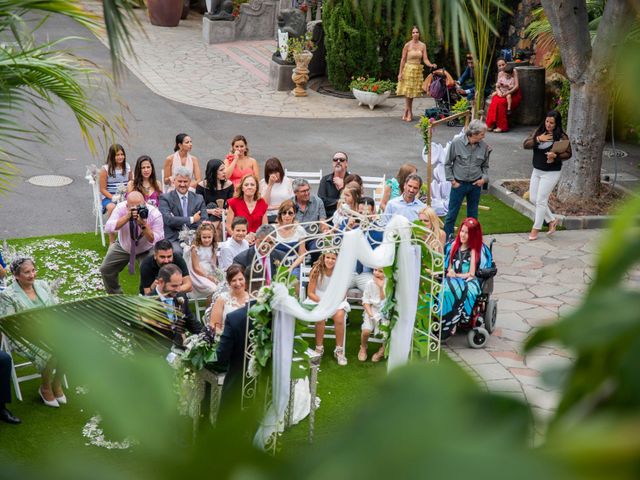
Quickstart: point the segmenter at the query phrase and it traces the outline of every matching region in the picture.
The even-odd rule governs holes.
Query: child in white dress
[[[189,268],[193,289],[196,293],[205,294],[208,298],[208,306],[212,294],[217,290],[218,284],[218,280],[215,275],[216,265],[216,253],[215,231],[212,224],[208,223],[203,223],[198,228],[186,262]]]
[[[373,277],[367,284],[363,293],[362,304],[364,308],[361,338],[361,344],[358,356],[359,361],[366,361],[367,357],[367,343],[370,335],[378,333],[380,323],[386,322],[381,313],[381,309],[384,303],[385,297],[385,291],[386,278],[382,269],[373,269]],[[377,352],[371,358],[373,362],[378,362],[384,357],[384,346],[381,346]]]

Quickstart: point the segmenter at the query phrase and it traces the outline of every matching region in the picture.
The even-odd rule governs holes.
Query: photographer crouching
[[[105,226],[106,232],[111,233],[118,232],[118,238],[109,248],[100,268],[106,292],[110,294],[119,294],[123,293],[118,280],[119,273],[129,263],[129,273],[134,274],[136,257],[140,262],[151,251],[155,243],[164,238],[163,220],[161,214],[157,208],[151,205],[146,205],[142,194],[134,191],[128,194],[126,202],[119,203],[114,209]]]

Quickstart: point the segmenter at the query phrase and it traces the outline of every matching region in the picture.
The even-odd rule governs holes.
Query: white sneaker
[[[344,349],[340,347],[337,347],[334,351],[334,356],[336,359],[339,366],[346,366],[348,362],[346,357],[344,354]]]

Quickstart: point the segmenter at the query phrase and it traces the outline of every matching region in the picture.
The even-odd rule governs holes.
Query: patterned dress
[[[445,277],[441,296],[442,318],[442,340],[451,335],[453,327],[461,321],[467,322],[470,319],[476,299],[481,292],[481,288],[480,283],[477,277],[467,281],[466,279],[453,277]],[[458,249],[453,260],[453,268],[456,273],[466,273],[470,271],[471,255],[471,251]],[[445,253],[445,265],[449,266],[451,244],[448,244]]]
[[[424,79],[423,75],[422,54],[422,50],[409,49],[407,53],[407,58],[402,73],[402,80],[398,81],[397,91],[397,95],[402,95],[409,98],[419,97],[423,94],[422,87]]]

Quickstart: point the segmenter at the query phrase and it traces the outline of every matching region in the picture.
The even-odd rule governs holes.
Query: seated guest
[[[184,167],[177,167],[174,173],[174,180],[175,190],[161,196],[159,209],[163,217],[165,238],[171,242],[175,255],[182,255],[182,249],[179,239],[179,233],[185,227],[192,230],[197,228],[200,224],[202,220],[207,218],[206,207],[202,196],[195,193],[189,190],[191,171]]]
[[[127,191],[130,193],[135,191],[142,194],[146,203],[157,207],[159,204],[159,197],[162,192],[161,184],[157,181],[155,167],[151,158],[146,155],[142,155],[137,160],[134,170],[133,180],[129,181]]]
[[[351,217],[353,212],[357,212],[357,207],[358,201],[361,197],[359,189],[346,186],[343,190],[335,213],[333,219],[334,226],[340,228],[344,223],[346,224]]]
[[[226,318],[228,314],[246,305],[249,300],[249,295],[245,288],[247,284],[244,275],[244,266],[237,264],[233,264],[227,269],[226,276],[226,280],[229,287],[229,290],[220,294],[216,300],[212,309],[208,323],[217,332],[222,333]]]
[[[175,264],[180,270],[182,274],[182,285],[179,292],[186,293],[192,290],[192,283],[187,265],[182,257],[175,255],[172,249],[171,243],[167,239],[156,242],[154,246],[154,253],[143,260],[140,265],[140,294],[145,295],[149,295],[151,291],[155,290],[158,273],[162,266],[169,264]]]
[[[410,163],[406,163],[401,165],[396,177],[386,180],[382,199],[380,203],[380,208],[383,212],[389,200],[390,200],[400,196],[404,187],[404,183],[408,175],[415,173],[417,173],[417,167]]]
[[[315,263],[310,272],[306,303],[311,304],[318,304],[329,285],[337,259],[337,254],[325,251]],[[347,359],[345,355],[344,348],[345,321],[346,315],[351,309],[348,303],[345,299],[336,311],[332,318],[335,326],[336,346],[334,354],[339,366],[347,366]],[[318,321],[315,327],[315,336],[316,344],[315,351],[320,354],[324,353],[323,341],[324,343],[325,321]]]
[[[248,223],[247,219],[241,216],[238,216],[233,219],[231,227],[231,236],[224,242],[220,245],[219,252],[219,266],[222,271],[226,270],[233,262],[234,257],[249,248],[249,244],[245,238],[247,234],[247,229]]]
[[[373,269],[373,275],[364,289],[362,301],[363,311],[363,322],[361,328],[361,343],[357,359],[363,362],[367,360],[367,343],[371,335],[378,333],[380,324],[384,321],[381,311],[385,298],[385,290],[386,278],[382,269]],[[377,352],[371,357],[372,362],[379,362],[384,356],[384,345],[381,345]]]
[[[259,167],[257,161],[253,158],[249,156],[249,152],[248,143],[245,137],[241,135],[236,135],[231,142],[231,149],[225,160],[226,176],[233,184],[237,188],[243,178],[247,175],[253,175],[259,179]]]
[[[218,279],[216,275],[217,263],[215,233],[214,227],[209,223],[202,223],[197,230],[192,245],[185,250],[184,259],[188,267],[194,292],[207,297],[207,306],[210,304],[211,296],[218,288]]]
[[[480,264],[483,243],[480,223],[474,218],[469,217],[462,222],[455,240],[445,251],[445,262],[446,274],[441,295],[442,301],[442,340],[455,333],[455,327],[461,320],[468,321],[472,314],[476,298],[481,292],[480,282],[476,276],[476,272]]]
[[[256,233],[254,246],[242,252],[234,258],[233,262],[243,266],[245,269],[244,274],[251,295],[255,295],[263,285],[270,285],[273,278],[277,273],[278,268],[284,259],[284,254],[280,251],[274,249],[275,237],[275,228],[271,225],[267,224],[261,226]]]
[[[118,144],[114,144],[109,147],[106,163],[100,170],[99,181],[99,185],[102,201],[102,214],[106,213],[108,218],[118,202],[125,199],[118,196],[118,189],[121,184],[126,188],[128,183],[132,178],[130,165],[126,161],[126,155],[123,147]],[[115,235],[109,234],[110,242],[113,242]]]
[[[389,201],[386,206],[384,213],[386,218],[390,219],[391,215],[398,214],[403,216],[412,222],[418,219],[419,213],[426,205],[416,198],[420,191],[422,184],[422,178],[416,174],[411,174],[407,176],[404,185],[402,195]]]
[[[262,197],[268,204],[267,217],[269,223],[275,223],[279,208],[282,202],[289,199],[293,196],[292,181],[285,174],[284,170],[280,161],[275,157],[267,160],[264,167],[265,171],[264,179],[260,180],[260,193]]]
[[[119,283],[119,274],[125,266],[129,263],[129,271],[132,275],[134,271],[134,262],[136,258],[141,262],[148,254],[156,243],[164,238],[164,233],[162,216],[158,209],[151,205],[145,205],[144,197],[140,192],[132,191],[128,196],[126,202],[122,202],[116,206],[111,216],[105,225],[105,231],[109,233],[118,232],[118,238],[109,248],[100,268],[105,289],[108,294],[121,294],[122,290]]]
[[[255,239],[255,233],[260,226],[267,223],[267,210],[268,206],[265,200],[261,198],[258,189],[258,178],[251,174],[246,176],[240,181],[233,198],[228,200],[227,223],[227,229],[229,236],[231,233],[231,225],[235,216],[242,216],[246,218],[248,222],[248,231],[247,240],[251,245]]]
[[[36,280],[36,270],[34,262],[31,258],[19,257],[11,263],[10,269],[15,281],[8,286],[4,291],[0,292],[0,318],[26,310],[53,305],[57,303],[46,281]],[[35,345],[25,344],[14,339],[9,339],[12,351],[34,363],[41,376],[41,383],[38,392],[45,405],[56,408],[68,402],[62,387],[63,371],[57,367],[57,360],[49,354]]]
[[[291,199],[281,202],[277,217],[276,244],[276,249],[283,252],[287,261],[287,265],[296,277],[299,277],[299,265],[304,262],[306,252],[306,248],[304,240],[307,235],[306,230],[295,221],[295,205]]]
[[[442,228],[442,222],[434,210],[430,207],[426,207],[421,211],[419,213],[419,218],[430,231],[425,240],[428,246],[434,251],[441,253],[443,252],[446,241],[446,235]]]
[[[296,221],[300,224],[304,226],[309,233],[317,233],[312,230],[311,222],[322,222],[319,227],[323,232],[328,230],[329,228],[325,222],[327,218],[324,205],[318,196],[311,194],[311,190],[309,182],[306,179],[298,178],[293,181],[294,200],[296,213]]]
[[[165,264],[160,269],[155,283],[155,287],[149,294],[157,297],[159,301],[167,305],[167,318],[171,323],[171,327],[170,331],[163,325],[157,327],[168,337],[173,340],[175,346],[179,348],[183,345],[186,330],[191,334],[196,334],[201,332],[203,328],[202,323],[195,318],[189,308],[189,301],[185,293],[181,291],[183,280],[181,271],[179,267],[173,264]]]
[[[232,198],[234,191],[234,186],[226,177],[225,167],[223,161],[218,159],[211,159],[207,164],[205,174],[205,179],[196,186],[196,193],[203,196],[206,207],[209,221],[213,223],[216,228],[217,233],[216,240],[222,239],[222,231],[220,227],[220,223],[223,215],[223,209],[226,208],[226,203],[228,199]]]
[[[199,162],[198,158],[190,154],[193,146],[192,139],[190,136],[184,133],[179,133],[175,139],[174,153],[169,155],[165,160],[163,168],[164,172],[164,181],[168,191],[175,189],[175,180],[179,169],[187,169],[189,178],[189,188],[193,191],[202,178]]]
[[[498,70],[498,82],[495,90],[491,97],[491,101],[487,111],[486,124],[489,130],[497,133],[509,131],[509,126],[508,117],[513,109],[517,108],[522,99],[522,94],[519,85],[517,70],[510,67],[511,74],[505,76],[505,71],[508,66],[504,58],[500,57],[496,62]]]
[[[348,168],[348,158],[346,153],[342,152],[336,152],[333,157],[333,172],[323,177],[320,182],[318,191],[318,195],[324,204],[326,214],[329,219],[331,219],[336,210],[341,191],[345,186],[345,177],[349,175]]]
[[[368,224],[365,229],[365,237],[373,250],[382,243],[383,237],[383,230],[375,213],[375,201],[370,197],[363,197],[358,199],[357,212],[359,216],[352,215],[345,224],[344,230],[351,230],[361,228],[362,221],[360,216],[367,216],[366,220]],[[372,278],[372,269],[363,265],[357,261],[355,273],[353,273],[351,282],[348,288],[356,288],[363,292]]]
[[[12,414],[6,407],[6,404],[11,402],[11,378],[12,360],[10,355],[3,351],[0,351],[0,420],[6,423],[13,424],[17,424],[22,423],[20,419]]]

